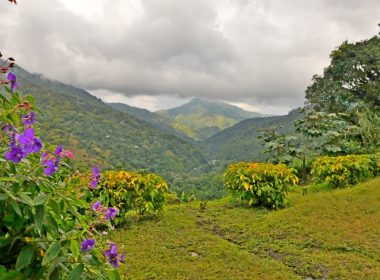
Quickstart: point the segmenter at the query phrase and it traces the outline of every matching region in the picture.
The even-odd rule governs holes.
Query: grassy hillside
[[[165,121],[177,130],[197,140],[202,140],[215,134],[223,129],[231,126],[242,120],[255,117],[262,116],[261,114],[252,112],[245,111],[235,106],[220,102],[212,102],[195,98],[189,102],[181,106],[167,110],[162,110],[157,112]]]
[[[121,267],[125,279],[348,279],[379,279],[380,271],[380,178],[350,188],[331,191],[311,192],[304,197],[298,191],[290,194],[291,205],[286,210],[270,211],[263,209],[249,209],[235,205],[227,199],[211,202],[205,211],[200,211],[199,202],[167,207],[160,219],[140,221],[132,215],[127,226],[112,233],[111,239],[125,246],[120,250],[126,254],[126,264]]]
[[[54,144],[62,144],[67,148],[73,150],[77,161],[84,165],[98,165],[103,168],[146,169],[161,175],[170,182],[182,174],[187,174],[207,162],[201,151],[190,143],[170,134],[166,133],[139,119],[113,109],[85,91],[62,83],[46,79],[36,74],[31,74],[24,70],[17,68],[17,74],[21,93],[31,93],[36,98],[37,104],[43,113],[37,114],[36,118],[45,133],[43,135],[44,139]]]
[[[200,146],[202,146],[206,153],[208,153],[211,159],[221,160],[226,162],[237,161],[258,161],[263,160],[262,146],[258,138],[259,133],[258,130],[264,128],[275,126],[282,126],[282,132],[288,134],[294,134],[294,129],[293,122],[300,118],[300,114],[294,111],[287,115],[248,119],[240,122],[233,126],[224,130],[209,138],[203,141]]]

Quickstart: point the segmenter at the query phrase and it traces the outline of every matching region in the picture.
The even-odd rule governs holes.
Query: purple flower
[[[35,115],[33,111],[28,115],[22,116],[22,123],[25,125],[33,125],[35,120]]]
[[[57,157],[58,156],[62,153],[63,147],[62,149],[62,145],[58,145],[54,153]]]
[[[18,142],[22,145],[22,148],[25,154],[27,155],[33,152],[37,153],[38,152],[40,151],[42,147],[42,143],[40,139],[36,137],[35,137],[33,128],[29,128],[24,131],[24,134],[20,135],[21,134],[16,134],[16,138]]]
[[[92,189],[96,188],[98,184],[100,179],[100,175],[99,171],[97,167],[93,167],[93,172],[91,177],[90,186]]]
[[[98,202],[94,203],[92,209],[95,211],[97,211],[101,205],[101,201],[96,201]]]
[[[108,262],[116,268],[119,266],[118,261],[123,262],[124,262],[124,254],[121,255],[118,259],[117,246],[113,243],[111,241],[109,249],[104,252],[104,257],[105,255],[108,259]]]
[[[10,72],[9,72],[7,76],[8,82],[9,80],[11,87],[10,85],[10,90],[13,94],[15,88],[19,85],[18,84],[16,80],[16,75],[14,73]]]
[[[56,162],[51,159],[47,159],[49,160],[43,161],[44,167],[45,165],[44,171],[45,175],[49,176],[55,172],[56,171],[58,171],[58,164],[57,160]]]
[[[117,210],[112,207],[108,208],[108,209],[106,213],[106,220],[114,219],[115,218],[117,214]]]
[[[23,151],[21,147],[17,146],[16,145],[14,141],[11,141],[10,146],[11,146],[11,150],[6,153],[5,156],[6,159],[9,160],[14,161],[12,162],[17,163],[21,161],[25,156]]]
[[[26,129],[23,134],[16,133],[14,128],[10,133],[11,127],[7,127],[6,130],[8,134],[11,139],[10,146],[11,150],[6,153],[5,156],[7,160],[10,160],[16,163],[20,161],[24,158],[31,153],[36,153],[40,151],[42,147],[42,143],[40,139],[34,136],[34,129],[30,128]]]
[[[82,245],[81,250],[82,252],[86,252],[93,248],[95,245],[95,240],[93,239],[88,239],[84,240],[81,244]]]

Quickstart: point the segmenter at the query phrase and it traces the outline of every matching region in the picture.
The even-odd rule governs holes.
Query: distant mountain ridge
[[[200,149],[189,142],[179,138],[172,134],[166,133],[150,124],[126,113],[117,111],[82,89],[56,81],[45,78],[39,74],[32,74],[22,68],[16,67],[15,72],[20,85],[18,89],[23,94],[31,93],[35,98],[38,106],[43,112],[36,114],[36,119],[42,132],[41,137],[53,144],[63,144],[65,148],[73,150],[76,159],[73,163],[77,166],[90,166],[97,165],[103,169],[113,168],[130,169],[143,169],[158,173],[170,182],[174,179],[195,170],[200,166],[208,163]]]
[[[193,139],[182,133],[178,131],[165,122],[160,115],[150,111],[146,109],[136,107],[128,105],[124,103],[106,103],[114,109],[128,114],[146,122],[151,124],[154,127],[166,133],[174,135],[184,140],[192,142]]]
[[[261,146],[257,139],[257,129],[274,125],[283,125],[286,129],[292,129],[292,122],[298,116],[292,115],[277,117],[257,117],[258,114],[247,112],[237,107],[219,102],[213,102],[195,99],[177,108],[169,109],[169,113],[163,112],[157,113],[123,104],[107,104],[82,89],[43,77],[41,74],[32,74],[21,68],[16,68],[17,79],[20,85],[18,89],[23,94],[31,93],[35,98],[42,112],[36,114],[37,129],[41,131],[42,140],[47,140],[54,145],[61,144],[75,153],[74,168],[88,167],[96,165],[103,169],[124,169],[137,170],[141,169],[157,173],[167,180],[173,190],[180,194],[183,190],[189,193],[195,191],[198,198],[219,198],[224,192],[222,173],[226,163],[242,160],[261,160]],[[174,120],[190,119],[189,131],[206,138],[208,133],[214,135],[202,141],[196,141],[185,136],[166,123],[162,115],[180,117]],[[214,122],[218,124],[213,127],[207,126],[207,121]],[[230,126],[225,129],[218,127],[221,124]],[[235,119],[251,117],[240,122]]]
[[[212,159],[225,162],[240,161],[261,161],[265,160],[265,156],[263,153],[263,148],[258,137],[260,133],[259,130],[265,128],[276,126],[281,127],[280,132],[287,134],[293,134],[295,130],[294,121],[300,119],[303,115],[296,108],[287,115],[266,117],[243,120],[233,126],[223,130],[200,143],[208,157]]]
[[[222,102],[217,102],[196,98],[195,98],[188,102],[178,107],[166,110],[161,110],[156,112],[165,121],[177,130],[197,140],[203,140],[217,133],[222,130],[235,124],[243,120],[263,116],[262,114],[254,112],[249,112],[235,106]]]

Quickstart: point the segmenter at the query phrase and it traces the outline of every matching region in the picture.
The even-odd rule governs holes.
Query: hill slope
[[[201,144],[205,152],[209,154],[210,158],[227,162],[252,160],[257,161],[263,160],[262,147],[258,137],[259,134],[258,129],[274,126],[282,126],[281,130],[283,133],[290,134],[294,132],[293,122],[301,117],[301,114],[295,111],[285,116],[278,116],[258,118],[244,120],[233,126],[224,130],[205,140]]]
[[[39,75],[29,73],[19,67],[16,71],[20,85],[19,90],[25,93],[32,93],[43,113],[37,115],[37,120],[43,128],[45,137],[49,142],[62,145],[73,150],[78,160],[84,165],[92,165],[96,164],[104,168],[148,169],[161,175],[170,182],[174,178],[181,174],[190,172],[206,161],[200,151],[191,144],[172,135],[164,133],[147,123],[129,115],[115,110],[83,90],[58,82],[45,79]]]
[[[164,120],[177,130],[197,140],[201,140],[211,136],[225,128],[233,125],[242,120],[255,117],[262,116],[261,114],[252,112],[245,111],[235,106],[220,102],[212,102],[195,98],[189,102],[181,106],[167,110],[162,110],[157,112]]]
[[[128,114],[146,122],[150,124],[154,127],[168,134],[174,135],[178,137],[187,141],[193,142],[193,139],[178,131],[172,127],[164,121],[162,119],[159,115],[148,110],[132,106],[122,103],[106,103],[114,109]]]
[[[119,229],[106,238],[123,245],[120,251],[126,254],[126,263],[120,268],[126,279],[262,279],[348,279],[352,280],[377,279],[380,274],[380,244],[378,238],[380,234],[380,178],[351,188],[313,193],[303,196],[299,193],[290,193],[291,206],[283,210],[271,211],[260,209],[249,209],[234,205],[226,199],[209,203],[208,208],[204,211],[199,210],[199,202],[191,204],[168,207],[159,220],[141,221],[131,216],[127,229]]]

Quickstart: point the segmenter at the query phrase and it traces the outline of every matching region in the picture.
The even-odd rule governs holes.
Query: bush
[[[345,156],[338,156],[334,157],[324,156],[317,158],[313,164],[311,172],[313,179],[316,183],[322,183],[326,182],[336,188],[340,187],[344,187],[355,184],[373,176],[376,174],[378,167],[378,160],[375,156],[363,155],[347,155]]]
[[[159,176],[152,173],[143,173],[128,171],[107,171],[102,174],[102,178],[99,184],[100,188],[96,191],[106,206],[111,206],[117,208],[119,213],[115,220],[117,224],[125,221],[126,213],[131,210],[137,210],[140,214],[149,213],[157,214],[161,210],[165,202],[165,194],[168,190],[168,184]]]
[[[280,208],[285,206],[286,202],[286,196],[289,186],[297,183],[299,179],[295,174],[295,169],[289,168],[284,164],[258,163],[236,163],[228,166],[224,175],[225,185],[227,189],[240,199],[247,202],[250,206],[256,204],[264,205],[264,206],[272,208]]]
[[[42,143],[38,135],[35,123],[35,114],[38,110],[34,105],[34,100],[30,95],[24,99],[14,90],[17,85],[16,76],[12,73],[8,73],[8,82],[4,87],[5,91],[0,93],[0,251],[0,279],[105,279],[118,277],[116,270],[105,262],[105,257],[100,250],[104,245],[101,241],[95,240],[97,232],[90,226],[95,222],[92,215],[87,215],[93,211],[90,206],[75,192],[69,191],[80,187],[71,178],[71,170],[68,164],[69,160],[72,156],[72,152],[63,150],[61,146],[53,147],[46,143]],[[115,255],[110,263],[114,266],[125,257]],[[91,178],[87,178],[87,185]]]
[[[371,161],[371,167],[373,171],[373,175],[375,176],[379,176],[380,174],[380,152],[377,153],[369,156]]]

